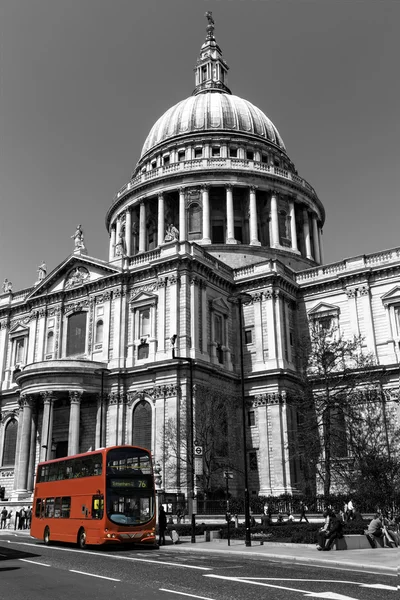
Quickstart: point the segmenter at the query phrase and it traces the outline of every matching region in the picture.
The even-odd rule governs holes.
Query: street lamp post
[[[195,534],[196,524],[195,493],[195,479],[194,456],[194,417],[193,394],[193,360],[189,357],[181,357],[175,355],[175,344],[177,337],[176,333],[170,338],[172,349],[172,358],[176,360],[186,361],[189,365],[189,371],[190,375],[189,382],[190,387],[189,396],[190,432],[190,438],[189,442],[190,446],[191,468],[191,476],[190,481],[192,505],[191,518],[191,544],[196,542]]]
[[[101,368],[94,371],[94,375],[101,375],[101,384],[100,407],[100,416],[99,439],[99,447],[102,448],[103,446],[103,415],[104,393],[104,378],[110,374],[110,370],[106,368]]]
[[[239,321],[239,332],[240,354],[240,368],[241,390],[242,414],[242,425],[244,464],[244,483],[245,487],[244,491],[245,511],[245,545],[250,548],[251,545],[250,518],[250,510],[249,491],[248,478],[247,455],[246,417],[245,393],[244,386],[244,373],[243,350],[243,327],[242,304],[252,301],[252,297],[248,294],[244,293],[238,293],[228,297],[227,300],[232,303],[238,305]]]

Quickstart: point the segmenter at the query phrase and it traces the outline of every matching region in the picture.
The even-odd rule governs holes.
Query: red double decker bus
[[[131,543],[149,546],[156,546],[155,526],[156,524],[154,479],[151,453],[143,448],[126,445],[106,448],[70,457],[43,462],[38,465],[35,486],[33,510],[30,533],[33,537],[44,540],[45,545],[55,541],[77,543],[82,550],[86,545],[97,545],[109,543]]]

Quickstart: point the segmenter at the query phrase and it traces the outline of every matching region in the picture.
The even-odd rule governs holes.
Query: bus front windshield
[[[151,457],[149,453],[139,448],[120,448],[110,450],[107,455],[107,484],[106,507],[108,517],[113,523],[121,525],[140,525],[149,522],[154,515],[154,492]]]

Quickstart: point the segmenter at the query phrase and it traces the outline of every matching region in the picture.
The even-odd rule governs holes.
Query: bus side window
[[[47,518],[51,518],[54,517],[54,498],[47,498],[46,500],[45,515]]]
[[[43,501],[39,498],[36,499],[35,513],[35,517],[40,518],[41,514],[42,502]]]
[[[57,497],[55,500],[54,515],[55,518],[60,518],[61,514],[61,497]]]
[[[64,497],[62,498],[61,509],[61,517],[64,518],[68,518],[70,517],[71,497]]]

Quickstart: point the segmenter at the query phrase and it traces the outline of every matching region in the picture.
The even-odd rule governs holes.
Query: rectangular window
[[[164,167],[168,167],[170,164],[170,156],[168,155],[163,157],[163,163]]]
[[[264,154],[262,154],[261,162],[265,164],[268,164],[269,160],[268,162],[268,155]]]
[[[238,149],[236,148],[230,148],[229,153],[230,157],[233,158],[237,158],[238,154]]]
[[[212,157],[219,157],[220,155],[220,147],[212,147]]]
[[[156,161],[152,161],[151,166],[152,169],[156,169],[157,165]]]
[[[53,498],[47,498],[45,502],[46,502],[45,507],[45,517],[49,518],[53,518],[54,516],[54,507],[55,499]]]
[[[150,311],[149,307],[144,309],[139,310],[139,338],[150,336]]]
[[[253,427],[251,426],[255,426],[255,412],[253,411],[249,411],[248,414],[248,426]]]
[[[220,344],[223,344],[223,323],[222,316],[220,315],[215,315],[214,322],[215,331],[214,332],[214,341]]]
[[[15,364],[24,362],[24,354],[25,338],[17,338],[15,341]]]
[[[178,153],[178,161],[180,162],[185,160],[185,150],[180,150]]]
[[[245,331],[245,343],[247,344],[251,344],[252,342],[252,330],[250,329],[246,330]]]
[[[201,158],[203,154],[203,149],[201,148],[195,148],[195,158]]]
[[[35,512],[35,517],[39,518],[41,514],[42,502],[43,501],[39,498],[36,499]]]
[[[254,152],[250,150],[249,149],[246,153],[246,156],[247,160],[254,160]]]
[[[55,497],[54,514],[54,518],[60,518],[61,516],[61,497],[57,497],[56,499]]]
[[[62,498],[61,507],[61,517],[64,518],[68,518],[70,517],[71,497],[64,497]]]
[[[251,471],[258,471],[257,453],[255,452],[250,452],[249,455],[249,466]]]

